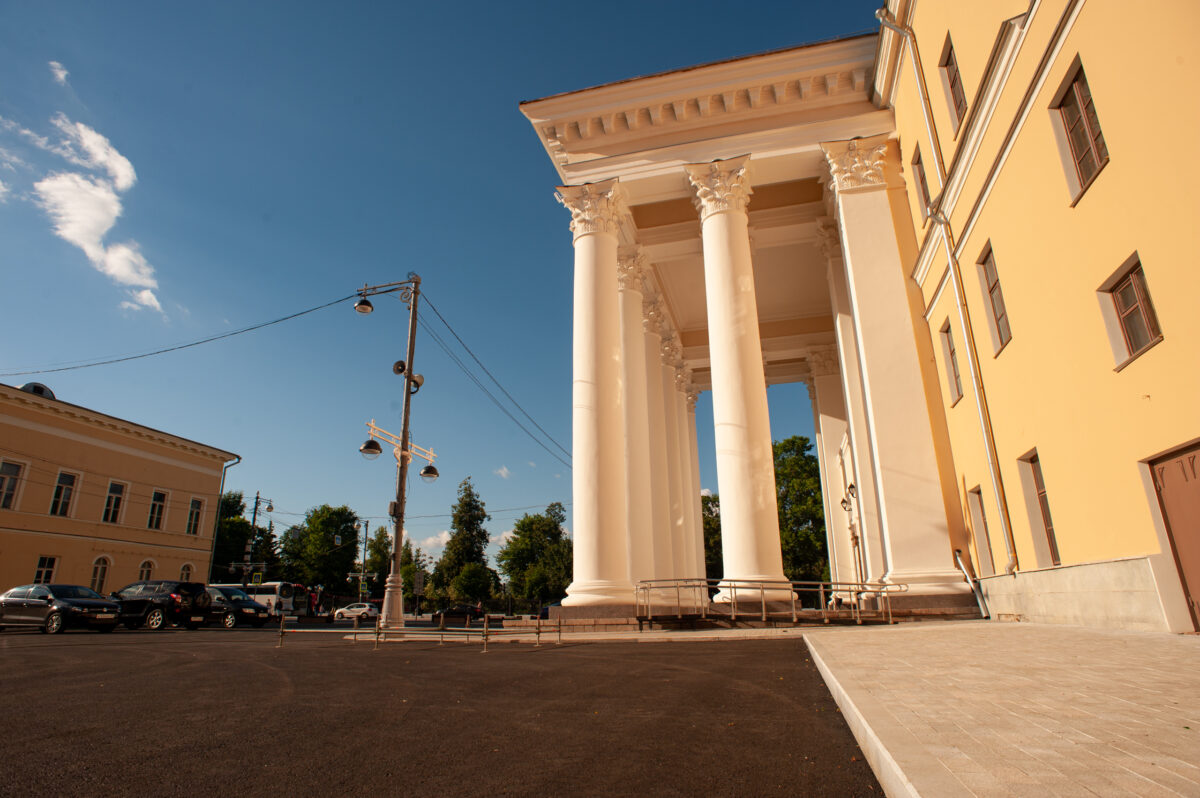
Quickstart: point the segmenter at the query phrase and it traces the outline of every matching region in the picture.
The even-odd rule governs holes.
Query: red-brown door
[[[1194,626],[1200,630],[1200,443],[1163,457],[1151,463],[1156,489],[1160,502]]]

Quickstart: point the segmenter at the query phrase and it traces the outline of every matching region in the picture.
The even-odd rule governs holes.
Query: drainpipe
[[[935,133],[928,91],[915,39],[911,28],[897,23],[890,15],[886,7],[877,10],[875,16],[881,24],[904,38],[909,52],[918,84],[923,116],[927,134],[931,144],[933,156],[939,179],[939,185],[944,185],[946,173],[939,140]]]
[[[951,239],[950,225],[939,207],[931,212],[930,219],[939,227],[949,266],[959,324],[972,377],[972,385],[978,419],[984,439],[988,462],[988,470],[993,490],[996,497],[1008,560],[1004,570],[1008,574],[1013,574],[1017,567],[1017,562],[1005,489],[999,469],[999,462],[986,397],[984,391],[976,346],[962,284],[960,264],[955,254]],[[940,207],[940,195],[937,203]]]
[[[215,556],[215,548],[221,515],[223,491],[228,469],[239,464],[242,460],[242,456],[234,454],[235,460],[223,466],[220,486],[218,495],[217,510],[215,515],[213,540],[210,552],[210,570],[205,581],[211,581],[214,566],[213,559]]]
[[[990,615],[977,579],[972,579],[961,558],[962,549],[955,549],[955,560],[960,570],[971,587],[976,598],[983,619],[989,619]]]

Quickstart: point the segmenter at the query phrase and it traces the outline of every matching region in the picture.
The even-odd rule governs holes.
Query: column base
[[[590,581],[575,581],[567,589],[567,597],[563,599],[562,606],[589,606],[618,604],[627,605],[631,604],[635,589],[630,581],[602,580],[592,580]]]

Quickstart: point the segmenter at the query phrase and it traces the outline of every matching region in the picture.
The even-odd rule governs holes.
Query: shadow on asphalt
[[[0,632],[0,714],[10,720],[0,748],[6,772],[0,795],[125,795],[268,794],[272,796],[375,795],[406,793],[473,796],[704,795],[870,796],[883,794],[800,640],[658,643],[492,644],[485,655],[480,645],[459,642],[353,643],[334,635],[288,636],[282,649],[269,629],[94,633],[72,632],[54,637],[25,632]]]

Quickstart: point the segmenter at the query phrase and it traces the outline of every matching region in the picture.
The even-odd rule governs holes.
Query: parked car
[[[0,630],[6,626],[36,626],[44,633],[60,633],[69,627],[83,627],[111,633],[118,621],[119,604],[104,597],[87,587],[65,584],[35,584],[15,587],[0,595]]]
[[[204,584],[197,582],[185,582],[177,580],[148,580],[133,583],[113,593],[112,597],[120,603],[120,620],[127,628],[134,629],[144,626],[153,631],[164,628],[169,624],[181,624],[190,629],[198,628],[207,622],[211,598]]]
[[[232,629],[239,625],[251,624],[261,628],[269,618],[269,607],[255,601],[245,592],[237,588],[229,587],[216,587],[208,586],[207,591],[211,599],[211,603],[208,614],[209,618],[228,629]]]
[[[459,604],[451,607],[438,610],[431,615],[431,619],[434,625],[443,625],[443,621],[447,624],[455,620],[461,620],[463,625],[467,625],[470,621],[482,619],[485,613],[479,606],[464,604]]]
[[[340,620],[357,617],[363,620],[373,619],[379,616],[379,610],[371,604],[367,603],[355,603],[334,611],[334,618]]]

